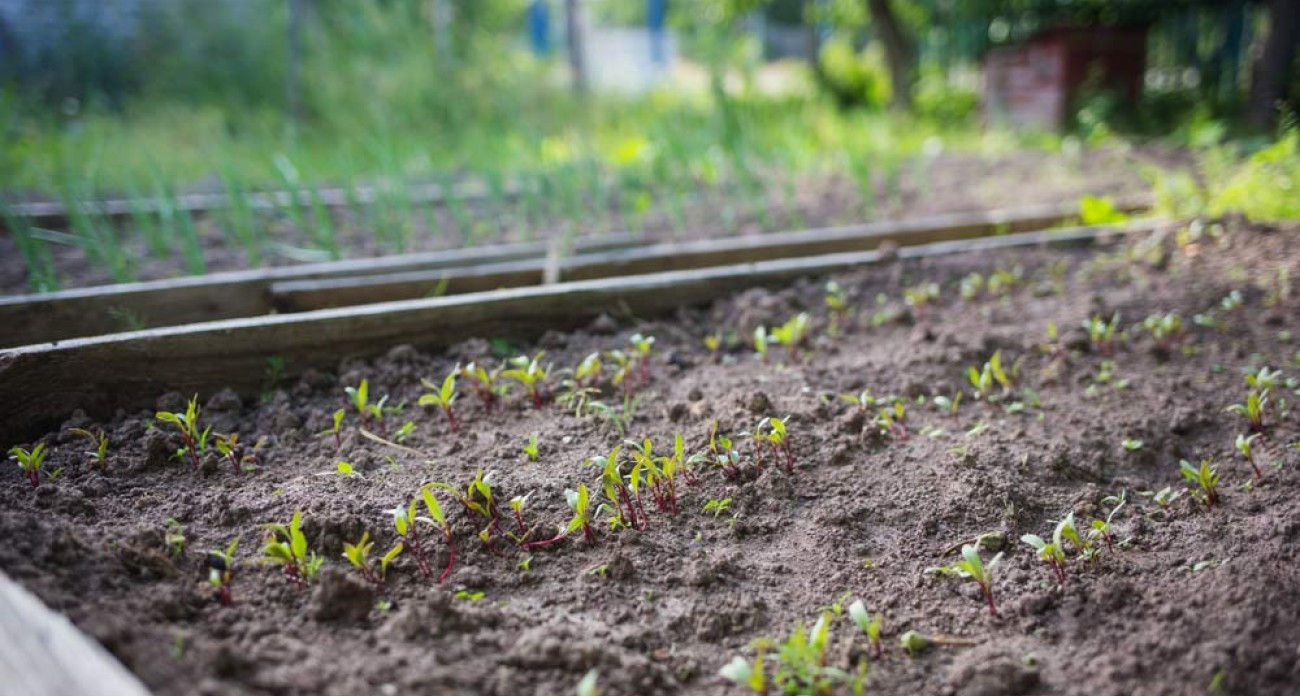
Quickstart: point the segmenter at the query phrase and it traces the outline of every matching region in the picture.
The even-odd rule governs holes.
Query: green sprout
[[[950,417],[957,417],[963,394],[958,390],[951,398],[943,395],[934,395],[931,400],[935,407],[942,411],[946,411]]]
[[[268,535],[263,547],[262,552],[264,562],[281,565],[287,578],[296,585],[306,585],[316,578],[324,561],[314,553],[309,551],[307,540],[301,530],[302,516],[301,511],[296,511],[288,526],[276,523],[264,525],[268,530]]]
[[[842,401],[856,405],[860,411],[865,412],[869,411],[877,405],[877,400],[873,395],[870,388],[865,388],[857,394],[841,394],[838,398]]]
[[[829,311],[829,319],[828,334],[833,337],[839,336],[843,325],[849,317],[849,299],[846,291],[840,284],[832,280],[827,283],[825,287],[824,303]]]
[[[765,363],[768,359],[768,352],[769,336],[766,330],[763,326],[758,326],[753,333],[753,345],[755,350]]]
[[[621,350],[612,350],[607,353],[608,357],[613,361],[615,369],[610,381],[614,386],[622,388],[626,394],[634,391],[636,385],[635,374],[637,362],[632,355]],[[592,388],[587,389],[594,394],[600,391]]]
[[[1064,587],[1067,577],[1065,565],[1067,561],[1063,546],[1064,542],[1062,524],[1058,524],[1053,534],[1052,541],[1048,542],[1035,534],[1026,534],[1021,537],[1021,541],[1035,549],[1039,559],[1048,565],[1058,584]]]
[[[878,612],[872,617],[861,600],[857,600],[848,606],[848,614],[852,620],[867,636],[873,651],[874,659],[880,659],[883,653],[881,637],[883,614]]]
[[[600,691],[598,687],[597,682],[599,675],[599,669],[593,668],[583,675],[576,688],[576,696],[600,696]]]
[[[764,696],[768,693],[766,678],[763,660],[764,656],[761,650],[752,664],[741,656],[736,656],[719,671],[719,675],[725,679],[740,686],[747,687],[756,694]]]
[[[531,462],[537,462],[539,455],[539,449],[538,434],[530,434],[528,442],[523,448],[523,452]]]
[[[490,371],[472,362],[460,369],[460,375],[467,379],[487,411],[492,411],[505,393],[505,386],[500,383],[500,379],[503,368],[499,366],[496,370]]]
[[[585,483],[580,483],[576,490],[566,489],[565,494],[567,503],[572,510],[574,514],[570,521],[559,529],[559,533],[554,537],[524,544],[524,549],[529,550],[545,547],[560,542],[581,529],[587,542],[594,544],[597,540],[592,524],[595,515],[599,515],[607,507],[602,504],[594,512],[590,509],[591,501],[589,490]]]
[[[811,317],[806,313],[799,313],[784,324],[773,329],[770,337],[772,341],[786,348],[789,356],[792,360],[797,359],[799,350],[807,341],[811,327]]]
[[[550,373],[550,365],[544,368],[540,365],[540,361],[546,354],[542,352],[530,359],[526,356],[519,356],[510,360],[512,368],[502,372],[501,377],[516,381],[524,387],[532,400],[534,407],[540,409],[551,396],[548,384]]]
[[[1140,325],[1141,329],[1150,334],[1157,350],[1166,353],[1172,350],[1184,335],[1184,329],[1181,317],[1175,312],[1163,313],[1165,314],[1156,313],[1147,317]]]
[[[705,347],[709,352],[712,361],[717,362],[720,355],[722,344],[722,334],[715,333],[705,337],[703,341]]]
[[[420,379],[422,384],[434,392],[421,395],[416,403],[420,406],[435,406],[444,412],[448,419],[452,432],[459,432],[459,422],[456,417],[453,408],[454,402],[458,396],[456,389],[456,377],[460,369],[458,368],[447,375],[442,384],[438,386],[424,379]]]
[[[603,366],[598,352],[592,352],[583,359],[575,369],[573,375],[575,381],[579,387],[593,387],[597,386],[600,380]]]
[[[648,384],[650,376],[649,372],[652,350],[656,339],[652,336],[647,336],[637,333],[629,338],[633,353],[636,357],[638,380],[639,384]]]
[[[1109,321],[1104,320],[1100,317],[1095,315],[1081,325],[1087,333],[1092,346],[1100,355],[1109,356],[1113,354],[1120,317],[1119,313],[1114,313]]]
[[[217,435],[214,441],[214,446],[231,465],[236,474],[254,470],[258,457],[257,453],[264,444],[265,440],[258,440],[251,449],[245,444],[240,442],[237,434],[233,433],[227,436]]]
[[[972,272],[961,279],[959,286],[959,293],[962,299],[968,301],[976,299],[984,288],[985,282],[984,278],[980,273]]]
[[[794,474],[795,461],[792,454],[789,442],[789,433],[787,423],[788,419],[774,418],[763,418],[755,432],[761,433],[774,453],[780,452],[784,457],[786,468],[788,474]]]
[[[154,417],[159,421],[172,424],[181,434],[184,444],[184,452],[188,452],[192,465],[196,470],[200,468],[198,453],[211,431],[211,426],[201,431],[198,428],[198,420],[201,410],[197,404],[197,394],[188,401],[185,413],[159,411]]]
[[[384,419],[387,414],[400,412],[403,408],[404,404],[391,407],[386,406],[389,397],[385,395],[376,402],[372,403],[369,400],[369,392],[368,379],[363,379],[357,387],[345,387],[345,392],[348,396],[352,405],[361,418],[363,428],[367,428],[373,423],[376,428],[382,431],[384,427]]]
[[[339,409],[333,413],[332,422],[332,427],[318,434],[319,438],[332,435],[336,443],[336,450],[341,450],[341,434],[342,424],[346,413],[345,409]]]
[[[592,456],[586,461],[586,465],[599,467],[601,471],[601,482],[602,490],[610,503],[612,503],[615,516],[611,521],[611,526],[617,528],[644,529],[648,520],[643,516],[638,524],[638,511],[632,490],[629,486],[629,481],[625,481],[619,461],[623,445],[619,444],[609,454]],[[630,483],[634,486],[639,486],[639,479],[633,479]]]
[[[974,366],[968,367],[967,374],[968,380],[974,389],[974,398],[995,401],[1000,397],[994,393],[994,389],[1000,386],[1003,392],[1014,389],[1014,378],[1017,372],[1018,365],[1013,366],[1011,375],[1006,372],[1002,364],[1001,351],[996,351],[980,370]]]
[[[715,518],[729,511],[733,502],[731,497],[720,499],[711,499],[704,504],[703,508],[703,512],[708,513],[712,513]]]
[[[508,502],[516,522],[519,534],[515,541],[522,544],[528,535],[528,529],[523,519],[523,510],[526,504],[529,495],[517,496],[512,497]]]
[[[1244,417],[1248,422],[1251,431],[1257,434],[1263,432],[1265,424],[1265,411],[1268,405],[1269,395],[1267,390],[1260,391],[1251,389],[1244,404],[1233,404],[1227,407],[1225,411]]]
[[[929,313],[929,309],[933,303],[937,301],[940,295],[940,289],[937,283],[932,282],[922,284],[904,290],[904,298],[905,304],[912,308],[918,319],[924,318]]]
[[[95,433],[89,431],[81,428],[70,428],[68,432],[85,438],[90,441],[94,449],[85,453],[91,460],[98,469],[102,470],[106,469],[107,463],[106,457],[110,443],[106,434],[102,431]]]
[[[343,556],[361,575],[365,580],[380,588],[384,586],[388,567],[405,550],[401,540],[381,558],[377,568],[369,556],[375,543],[370,539],[369,531],[364,531],[361,539],[355,544],[345,542]]]
[[[1125,438],[1121,444],[1123,449],[1129,452],[1136,452],[1144,448],[1144,441],[1130,438]]]
[[[21,469],[27,476],[33,489],[39,487],[39,477],[42,472],[44,464],[48,454],[45,443],[39,443],[30,450],[15,446],[8,451],[10,458],[15,460]]]
[[[990,615],[994,617],[998,616],[992,590],[993,570],[1001,560],[1003,555],[1000,551],[986,564],[982,559],[976,546],[971,544],[966,544],[961,549],[962,559],[949,566],[938,567],[927,569],[928,573],[951,575],[976,582],[986,602]]]
[[[910,434],[906,424],[906,407],[902,400],[895,400],[892,406],[880,410],[872,422],[879,430],[882,436],[887,435],[895,441],[906,441]]]
[[[1259,432],[1248,436],[1238,433],[1235,443],[1236,448],[1252,467],[1256,481],[1262,479],[1262,472],[1256,461],[1254,454],[1254,443],[1260,436]]]
[[[1202,501],[1207,508],[1212,508],[1217,504],[1219,499],[1217,489],[1220,479],[1217,467],[1211,464],[1209,460],[1202,460],[1198,468],[1185,460],[1181,460],[1180,465],[1180,472],[1184,479],[1196,486],[1198,490],[1194,492]]]
[[[1114,552],[1114,533],[1113,520],[1116,515],[1126,504],[1125,496],[1122,492],[1120,496],[1107,496],[1101,503],[1114,505],[1105,518],[1093,520],[1090,525],[1089,536],[1093,538],[1100,538],[1106,546],[1108,551]]]
[[[995,296],[1002,296],[1009,293],[1022,283],[1024,279],[1024,272],[1022,267],[1016,266],[1010,270],[999,268],[989,275],[985,284],[988,292]]]
[[[403,443],[411,437],[415,433],[416,427],[415,423],[412,421],[408,421],[393,432],[393,440],[398,443]]]
[[[241,540],[237,536],[227,547],[210,551],[206,559],[206,564],[209,570],[209,584],[214,587],[216,599],[224,606],[233,605],[232,585],[235,573],[235,564],[234,555]],[[183,535],[180,542],[183,546]]]

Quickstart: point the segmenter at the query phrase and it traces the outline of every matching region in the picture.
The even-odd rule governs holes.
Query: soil
[[[680,216],[670,213],[668,204],[660,200],[642,222],[630,220],[613,211],[593,214],[576,228],[551,219],[522,222],[518,206],[497,210],[484,203],[466,205],[467,229],[445,207],[416,207],[404,224],[412,225],[409,251],[425,251],[544,238],[568,233],[591,235],[617,230],[636,230],[652,240],[706,234],[721,236],[854,223],[872,219],[897,219],[993,208],[1076,201],[1082,194],[1121,195],[1146,189],[1139,164],[1176,162],[1170,154],[1150,148],[1136,151],[1109,149],[1085,151],[1074,160],[1045,152],[1018,152],[997,156],[943,154],[924,172],[913,163],[900,171],[896,195],[881,175],[877,175],[877,204],[865,209],[855,183],[841,176],[809,176],[787,187],[785,173],[771,173],[775,182],[761,214],[751,198],[708,189],[684,205]],[[336,209],[334,221],[343,258],[380,256],[400,251],[383,242],[383,232],[394,227],[380,211],[365,219],[350,210]],[[265,213],[257,219],[268,235],[263,264],[273,266],[324,260],[308,235],[296,229],[286,213]],[[220,214],[196,220],[207,272],[242,270],[249,266],[243,247],[223,231]],[[84,249],[69,244],[50,244],[61,289],[113,283],[105,264],[93,262]],[[183,276],[186,272],[179,250],[165,258],[151,256],[140,237],[126,228],[119,232],[135,263],[137,280],[155,280]],[[27,269],[13,239],[4,233],[0,237],[0,295],[29,293]]]
[[[657,338],[649,383],[643,386],[627,433],[665,454],[680,431],[690,452],[706,451],[711,423],[736,437],[766,416],[789,416],[794,472],[771,460],[735,479],[700,466],[696,486],[680,482],[680,513],[650,512],[645,531],[601,529],[596,544],[574,538],[525,553],[500,536],[490,550],[476,536],[486,526],[439,492],[454,525],[458,558],[445,584],[421,577],[409,555],[396,560],[386,590],[376,596],[341,559],[342,545],[370,531],[379,554],[395,541],[391,513],[431,480],[466,486],[480,467],[490,472],[497,500],[528,494],[524,515],[538,540],[569,519],[564,490],[599,477],[584,461],[621,441],[609,423],[515,396],[490,413],[468,392],[457,401],[463,430],[453,435],[441,414],[410,405],[387,429],[411,419],[416,431],[399,450],[361,437],[350,413],[339,450],[325,431],[348,386],[368,377],[371,391],[409,404],[459,361],[494,360],[490,341],[472,341],[435,355],[399,345],[377,360],[345,360],[334,375],[309,373],[251,399],[224,392],[208,400],[200,422],[267,443],[256,471],[237,474],[208,454],[201,473],[169,457],[180,441],[150,427],[152,412],[122,413],[102,424],[77,416],[66,425],[108,431],[112,446],[104,473],[88,464],[84,443],[65,430],[46,436],[60,478],[34,491],[13,466],[0,488],[0,567],[108,648],[159,694],[567,694],[594,667],[603,694],[740,694],[717,671],[757,637],[783,638],[849,593],[884,615],[885,655],[871,662],[870,694],[1292,694],[1300,680],[1300,563],[1300,462],[1296,416],[1272,410],[1258,458],[1264,474],[1258,483],[1232,444],[1246,423],[1224,408],[1246,398],[1243,368],[1268,365],[1295,376],[1299,311],[1291,285],[1275,283],[1279,267],[1300,276],[1300,227],[1266,228],[1229,221],[1218,239],[1166,236],[1093,250],[990,252],[887,264],[837,276],[856,315],[830,338],[821,278],[775,291],[754,289],[656,321],[602,319],[583,332],[550,335],[510,353],[544,350],[555,365],[572,366],[590,351],[626,348],[634,331]],[[1060,588],[1020,535],[1045,535],[1071,511],[1085,528],[1109,509],[1102,499],[1123,493],[1128,502],[1114,518],[1116,545],[1090,564],[1070,553],[1067,582]],[[297,589],[278,569],[256,562],[267,522],[286,522],[297,511],[328,570],[308,589]],[[768,363],[740,344],[715,361],[703,345],[704,336],[779,324],[801,310],[813,314],[815,340],[795,357],[776,347]],[[990,616],[974,584],[927,575],[926,568],[952,563],[960,543],[992,530],[1007,540],[992,586],[1001,616]],[[908,438],[885,437],[840,396],[864,389],[906,398]],[[1178,463],[1212,460],[1221,472],[1220,505],[1209,510],[1188,492],[1163,507],[1143,493],[1181,487]],[[998,404],[973,398],[964,372],[998,352],[1019,370],[1017,391]],[[204,553],[242,537],[232,607],[219,606],[206,583]],[[1004,296],[961,299],[956,288],[965,274],[1018,268],[1025,279]],[[1188,328],[1181,344],[1164,352],[1133,324],[1155,312],[1178,311]],[[1108,356],[1096,353],[1079,327],[1089,316],[1115,313],[1130,336]],[[850,669],[868,650],[846,617],[834,623],[827,664]],[[970,639],[974,647],[943,646],[909,657],[896,644],[909,630]],[[943,288],[936,304],[908,309],[901,291],[931,281]],[[1236,289],[1243,301],[1236,311],[1214,310],[1222,329],[1192,323]],[[918,398],[965,393],[955,417]],[[1061,354],[1040,350],[1052,321],[1061,328]],[[183,526],[184,553],[168,548],[168,520]],[[540,457],[532,463],[521,453],[530,433],[539,435]],[[731,498],[725,514],[703,513],[707,500]],[[1273,393],[1273,407],[1296,399],[1289,385]],[[432,543],[435,572],[447,562],[446,546]],[[184,399],[160,394],[159,408],[181,409]],[[358,477],[333,474],[340,459],[353,463]],[[1097,383],[1106,362],[1114,376]]]

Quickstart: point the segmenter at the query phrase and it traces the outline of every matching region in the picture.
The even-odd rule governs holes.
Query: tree
[[[1269,128],[1275,123],[1278,115],[1277,102],[1285,97],[1296,62],[1297,48],[1300,43],[1300,0],[1271,0],[1269,8],[1269,33],[1260,58],[1255,66],[1251,87],[1249,114],[1252,123],[1261,128]]]
[[[870,18],[870,28],[884,46],[886,61],[889,68],[894,106],[910,112],[914,106],[911,89],[916,62],[916,48],[914,39],[900,21],[891,0],[867,0],[867,7]]]

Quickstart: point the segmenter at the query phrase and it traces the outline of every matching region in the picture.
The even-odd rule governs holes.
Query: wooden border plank
[[[903,246],[983,236],[999,228],[1011,232],[1046,228],[1074,215],[1060,206],[1044,206],[1033,209],[956,214],[899,222],[877,222],[831,228],[655,244],[600,253],[574,255],[562,261],[560,281],[587,280],[794,257],[871,250],[888,241]],[[541,282],[545,265],[540,261],[525,261],[463,269],[447,269],[312,280],[274,282],[269,290],[272,304],[278,312],[300,312],[340,307],[537,284]]]
[[[0,335],[0,348],[118,332],[129,329],[128,319],[153,327],[264,315],[273,310],[268,291],[273,283],[282,281],[332,278],[445,268],[539,257],[547,254],[549,243],[539,241],[353,260],[249,270],[172,279],[67,290],[43,294],[0,297],[0,326],[7,327]],[[574,246],[580,253],[624,248],[644,243],[640,238],[629,233],[577,239]]]
[[[149,696],[149,690],[104,648],[80,631],[65,617],[51,610],[4,573],[0,572],[0,661],[0,680],[4,693],[25,696]]]
[[[748,287],[785,282],[803,276],[824,274],[880,261],[879,251],[864,251],[548,285],[257,318],[228,320],[31,346],[0,351],[0,431],[15,437],[29,436],[59,422],[77,407],[96,413],[145,406],[166,390],[205,394],[226,386],[248,394],[259,389],[268,357],[282,356],[292,371],[310,367],[333,369],[343,357],[374,355],[400,343],[435,349],[478,336],[533,337],[547,330],[575,329],[603,312],[628,312],[651,317]],[[899,257],[910,258],[977,250],[1090,242],[1118,230],[1104,227],[1025,233],[900,248]],[[1150,223],[1132,231],[1150,231]]]

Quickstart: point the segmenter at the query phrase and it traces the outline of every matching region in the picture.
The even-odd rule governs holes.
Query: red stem
[[[449,419],[451,431],[454,433],[459,431],[459,422],[450,405],[446,409],[446,413]]]
[[[990,615],[996,618],[999,616],[994,601],[991,589],[988,583],[980,583],[980,587],[986,600]]]
[[[437,579],[437,583],[442,584],[450,574],[454,566],[456,558],[456,553],[454,539],[449,528],[444,528],[443,533],[449,547],[450,554],[447,566]]]

